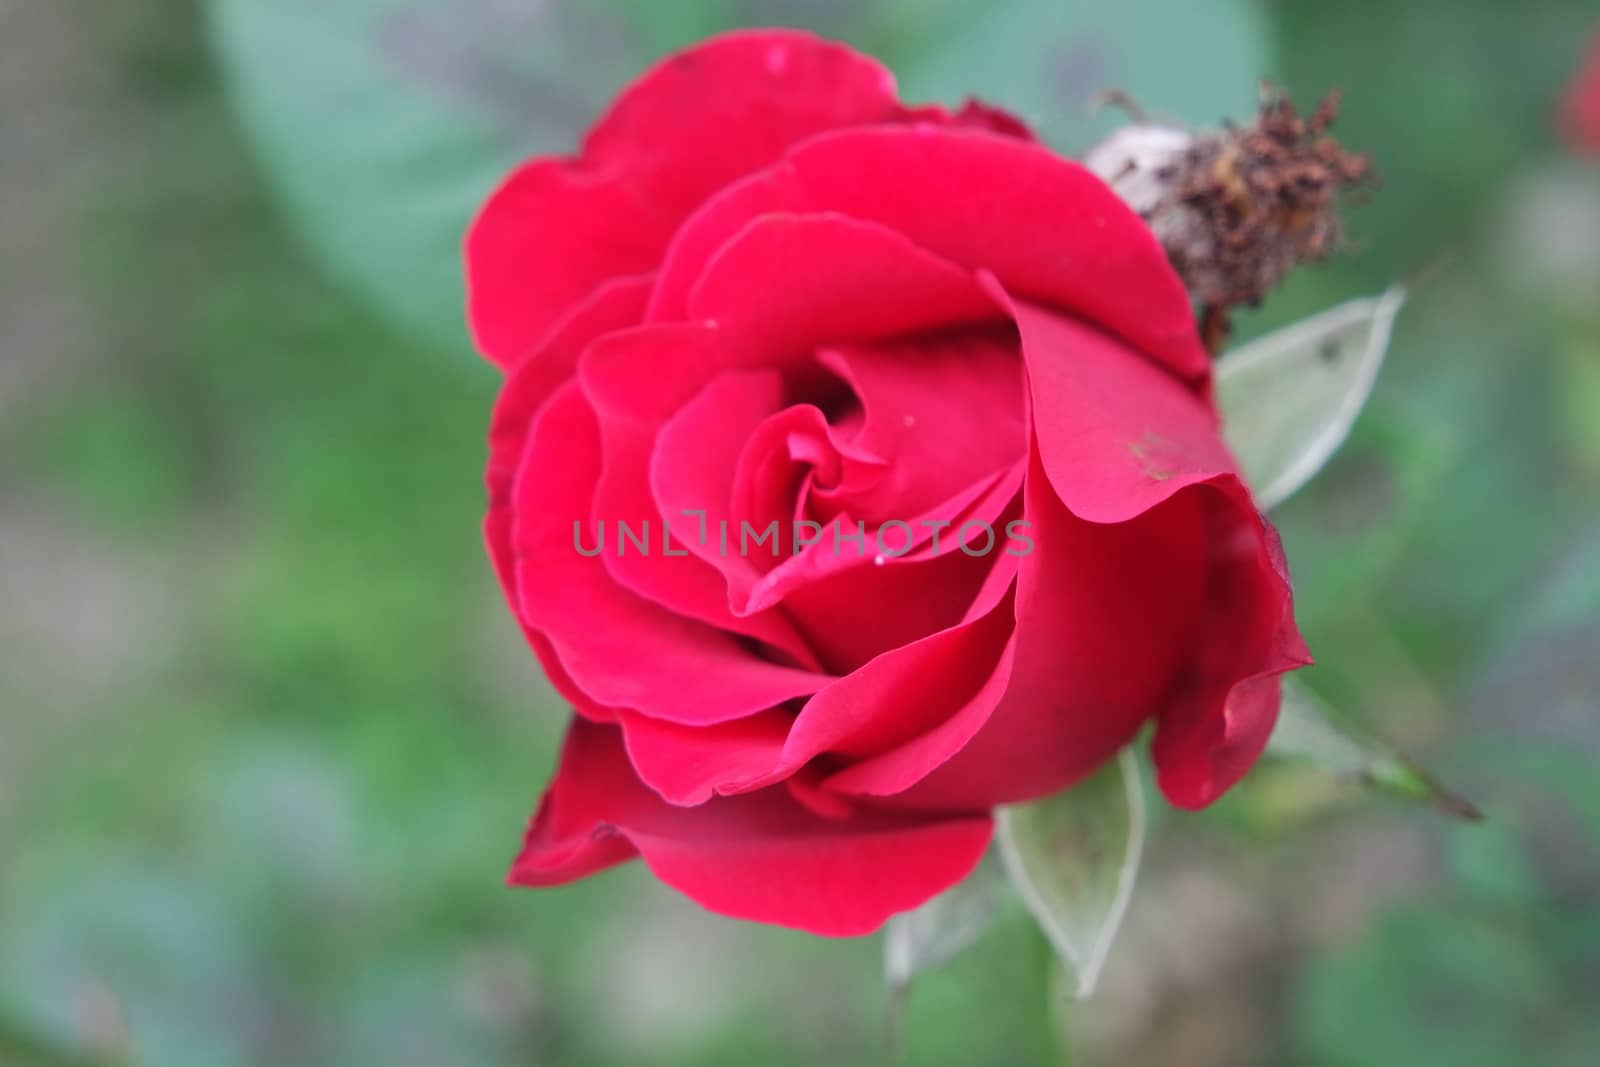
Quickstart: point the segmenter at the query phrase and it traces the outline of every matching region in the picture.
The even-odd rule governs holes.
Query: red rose
[[[467,238],[471,322],[484,355],[507,372],[492,426],[486,540],[513,609],[552,680],[576,710],[557,771],[509,877],[517,885],[559,884],[640,855],[658,877],[715,912],[837,935],[865,933],[963,878],[986,850],[994,805],[1044,796],[1081,780],[1152,722],[1160,788],[1179,807],[1207,805],[1241,776],[1262,750],[1277,714],[1279,674],[1307,661],[1276,536],[1254,506],[1221,437],[1189,300],[1151,232],[1097,177],[1035,142],[1019,121],[974,103],[957,112],[900,105],[890,73],[873,60],[799,32],[763,31],[726,35],[666,60],[625,91],[572,158],[528,162],[493,195]]]
[[[1563,129],[1571,145],[1580,153],[1600,155],[1600,34],[1591,43],[1586,61],[1565,99],[1562,117]]]

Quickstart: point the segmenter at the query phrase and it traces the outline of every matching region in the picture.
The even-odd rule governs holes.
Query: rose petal
[[[1016,641],[1013,619],[1003,616],[1009,634],[978,684],[952,711],[930,724],[925,719],[922,731],[899,744],[859,760],[823,780],[822,787],[833,795],[886,798],[895,805],[915,808],[923,805],[923,797],[913,788],[957,755],[993,717],[995,710],[1005,695],[1015,668]],[[940,805],[936,799],[932,805],[936,811]]]
[[[797,717],[781,709],[711,727],[686,727],[619,711],[627,753],[641,779],[670,803],[693,806],[715,795],[734,795],[799,775],[818,756],[862,759],[888,753],[893,759],[943,718],[965,713],[970,702],[986,700],[991,709],[1000,691],[985,695],[1013,625],[1011,603],[1002,585],[973,604],[973,617],[945,630],[902,643],[832,683],[807,702]],[[823,784],[819,773],[800,799],[811,807],[825,795],[834,808],[848,800]],[[1008,669],[999,672],[1000,688],[1009,674]]]
[[[880,64],[845,47],[795,30],[732,32],[666,58],[626,89],[589,133],[577,158],[533,160],[515,172],[490,198],[470,230],[466,244],[470,319],[480,349],[495,364],[509,367],[573,303],[608,278],[654,269],[679,223],[706,197],[733,180],[774,162],[791,144],[818,132],[842,126],[889,121],[899,113],[892,76]]]
[[[984,281],[998,300],[1009,303],[1019,328],[1029,383],[1034,435],[1045,472],[1070,511],[1091,522],[1116,523],[1141,515],[1185,487],[1223,477],[1237,478],[1237,469],[1222,440],[1216,410],[1170,375],[1137,354],[1124,341],[1093,326],[1013,297],[991,276]]]
[[[783,750],[785,765],[797,766],[823,754],[859,761],[897,748],[937,728],[939,724],[983,696],[982,691],[994,673],[1013,626],[1009,597],[990,602],[980,617],[901,645],[880,655],[811,697],[795,721]]]
[[[733,795],[771,784],[799,766],[781,767],[784,748],[794,717],[791,712],[775,709],[749,717],[709,726],[686,726],[628,712],[619,713],[627,755],[640,779],[669,803],[681,806],[696,806],[716,795]]]
[[[992,300],[979,289],[973,274],[917,246],[905,236],[875,222],[832,213],[766,214],[746,219],[715,252],[689,288],[685,310],[689,319],[715,321],[736,337],[738,346],[776,358],[808,354],[819,344],[888,338],[954,325],[1000,319]]]
[[[1027,447],[1021,367],[1014,338],[965,331],[885,342],[834,346],[819,352],[819,361],[849,383],[862,405],[864,417],[853,443],[887,461],[880,478],[855,493],[848,485],[812,495],[869,523],[921,515],[1022,461]]]
[[[823,817],[797,801],[791,791],[778,787],[689,807],[671,806],[639,782],[625,754],[618,730],[578,719],[571,726],[556,777],[540,806],[508,878],[512,884],[534,886],[566,882],[623,859],[634,848],[657,877],[712,911],[733,917],[792,927],[829,937],[872,933],[892,914],[913,908],[968,875],[986,851],[992,827],[987,814],[929,819],[862,810],[843,820]]]
[[[1276,532],[1251,505],[1243,486],[1221,484],[1206,495],[1215,551],[1205,617],[1229,620],[1227,627],[1211,626],[1199,636],[1191,665],[1160,718],[1152,749],[1163,794],[1177,807],[1196,809],[1210,804],[1245,775],[1266,746],[1278,717],[1281,673],[1312,662],[1294,621],[1287,569]]]
[[[882,643],[870,634],[883,631],[883,615],[895,613],[900,594],[931,608],[936,600],[946,616],[958,615],[957,604],[974,584],[989,584],[997,563],[1014,543],[1008,531],[1009,512],[1021,487],[1022,473],[1020,464],[917,516],[869,528],[846,513],[802,531],[795,525],[779,524],[779,547],[786,553],[799,541],[794,534],[816,538],[750,583],[746,576],[730,570],[730,592],[735,598],[735,610],[761,610],[783,602],[798,620],[812,620],[807,632],[836,631],[822,636],[836,648],[870,648]],[[949,583],[942,589],[916,590],[921,582]],[[750,560],[766,560],[751,540]],[[904,632],[904,618],[893,621],[887,630]],[[994,531],[994,546],[989,546],[985,527]],[[849,592],[852,582],[863,586],[859,595]],[[929,572],[927,565],[942,561],[944,565]],[[853,605],[839,603],[841,595]],[[866,635],[864,643],[852,633]]]
[[[754,518],[732,512],[735,479],[740,459],[751,439],[772,416],[784,408],[785,388],[782,374],[774,368],[727,372],[719,376],[661,426],[650,461],[650,487],[654,501],[679,542],[710,565],[723,569],[739,559],[737,544],[738,520]],[[717,590],[724,611],[728,610],[725,584]],[[724,528],[735,542],[724,548]]]
[[[962,623],[1003,550],[1004,541],[997,536],[993,552],[976,557],[948,548],[938,556],[911,562],[903,560],[877,564],[871,561],[829,569],[788,591],[783,604],[815,652],[820,662],[833,674],[844,675],[880,655]],[[818,558],[832,562],[833,549],[818,543]]]

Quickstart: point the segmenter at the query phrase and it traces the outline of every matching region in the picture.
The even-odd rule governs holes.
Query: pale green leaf
[[[1000,855],[1018,894],[1053,946],[1079,998],[1092,994],[1131,898],[1144,845],[1146,810],[1137,758],[1130,747],[1092,777],[1059,794],[1028,804],[1004,807],[997,811],[997,842]]]
[[[1249,343],[1223,356],[1216,364],[1217,399],[1224,416],[1224,433],[1261,508],[1268,509],[1284,501],[1314,476],[1343,443],[1371,392],[1388,345],[1393,323],[1406,297],[1404,286],[1395,285],[1378,297],[1352,300]]]

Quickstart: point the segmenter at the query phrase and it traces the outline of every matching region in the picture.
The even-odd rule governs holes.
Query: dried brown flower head
[[[1090,152],[1087,162],[1148,220],[1195,300],[1203,307],[1202,328],[1208,348],[1216,352],[1226,337],[1230,310],[1242,305],[1253,306],[1299,264],[1326,258],[1343,240],[1337,201],[1341,190],[1377,181],[1368,157],[1348,152],[1329,132],[1339,109],[1339,93],[1330,92],[1309,117],[1302,117],[1285,95],[1264,84],[1259,112],[1251,125],[1195,134],[1166,127],[1134,125],[1117,132]]]

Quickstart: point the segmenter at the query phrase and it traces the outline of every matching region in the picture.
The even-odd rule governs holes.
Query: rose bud
[[[535,159],[514,172],[483,208],[466,241],[470,320],[482,354],[506,373],[489,434],[487,545],[513,611],[552,682],[574,711],[558,766],[509,876],[519,886],[562,884],[638,856],[662,880],[717,913],[833,935],[864,934],[964,878],[989,845],[993,808],[1069,789],[1150,728],[1159,788],[1179,808],[1205,807],[1234,785],[1261,753],[1277,716],[1280,674],[1306,662],[1280,547],[1224,444],[1189,295],[1152,229],[1103,179],[1036,142],[1021,122],[988,106],[906,107],[877,61],[799,32],[751,30],[718,38],[666,59],[621,93],[572,158]]]

